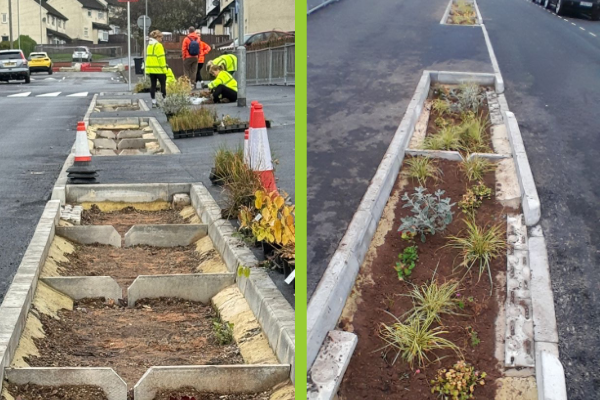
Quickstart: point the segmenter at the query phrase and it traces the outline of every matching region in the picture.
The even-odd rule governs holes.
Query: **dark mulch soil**
[[[94,386],[42,386],[30,384],[22,385],[18,385],[5,381],[3,385],[16,400],[108,400],[108,398],[102,389]],[[3,400],[6,398],[2,397]]]
[[[162,248],[147,246],[124,247],[118,248],[108,245],[76,245],[76,251],[66,256],[70,261],[59,264],[62,276],[111,276],[123,287],[127,287],[140,275],[175,274],[184,274],[195,273],[196,269],[205,258],[196,251],[195,245],[180,247]]]
[[[269,400],[273,391],[269,391],[261,393],[251,394],[228,394],[206,393],[202,393],[193,388],[183,388],[176,391],[160,391],[154,398],[154,400],[232,400]]]
[[[410,291],[411,287],[408,283],[398,280],[394,267],[399,253],[410,244],[403,240],[397,231],[401,218],[409,215],[409,209],[402,207],[404,203],[401,199],[396,206],[393,227],[386,236],[384,244],[377,249],[377,254],[371,266],[372,285],[367,278],[361,287],[361,298],[352,325],[359,341],[339,391],[340,399],[384,399],[439,400],[437,393],[432,395],[429,380],[434,379],[437,369],[451,367],[459,358],[451,351],[439,351],[429,359],[448,356],[440,362],[435,362],[417,371],[417,366],[411,368],[401,359],[391,366],[395,351],[389,351],[386,357],[380,350],[385,344],[378,334],[381,322],[390,325],[395,321],[385,311],[401,316],[413,307],[411,301],[402,295]],[[494,356],[495,342],[495,321],[498,311],[498,305],[505,297],[505,287],[496,281],[494,287],[495,297],[490,297],[490,284],[485,274],[478,283],[478,276],[474,274],[463,279],[459,293],[465,304],[464,316],[442,315],[442,322],[450,333],[444,336],[462,349],[466,361],[488,374],[487,385],[476,388],[475,399],[494,399],[495,389],[494,380],[499,377],[498,362]],[[460,209],[456,204],[453,221],[445,232],[427,237],[426,243],[416,240],[419,250],[419,260],[410,278],[412,283],[420,285],[430,280],[437,267],[437,282],[464,276],[460,271],[453,272],[453,266],[459,263],[456,250],[441,247],[447,243],[446,236],[458,234],[464,226]],[[440,161],[439,165],[443,171],[443,181],[437,185],[433,182],[428,182],[428,190],[432,193],[438,188],[444,189],[453,202],[459,202],[468,184],[455,162]],[[506,224],[506,211],[493,199],[485,200],[477,215],[478,224]],[[492,261],[493,276],[506,270],[506,260],[504,256]],[[477,347],[472,347],[468,326],[476,331],[481,342]],[[486,176],[485,182],[488,187],[495,188],[493,171]],[[412,193],[416,183],[411,182],[401,193],[407,192]],[[348,321],[340,321],[340,328],[344,329],[348,325]],[[364,266],[360,273],[365,278]],[[395,191],[400,189],[397,181]],[[467,301],[472,297],[474,301]]]
[[[123,237],[133,225],[149,224],[153,225],[160,224],[183,224],[187,223],[177,210],[173,209],[156,211],[144,211],[138,210],[133,207],[127,207],[121,210],[112,212],[102,212],[96,205],[92,205],[91,210],[83,210],[81,224],[84,225],[112,225]]]
[[[443,116],[432,108],[430,112],[426,134],[426,136],[431,136],[435,134],[439,131],[439,127],[434,123],[438,117],[442,117],[443,119],[451,121],[453,126],[460,125],[462,122],[458,114],[447,114]],[[479,109],[479,115],[485,115],[487,120],[489,121],[489,106],[487,101],[487,97],[484,96],[484,100]],[[487,139],[487,144],[489,148],[489,153],[494,153],[491,138],[491,124],[488,124],[486,131]],[[441,96],[435,94],[433,90],[431,90],[429,96],[430,99],[436,99]],[[453,87],[448,85],[442,85],[445,87]],[[485,91],[490,88],[484,87]],[[443,86],[438,86],[435,88],[440,88]]]
[[[195,302],[166,298],[139,301],[134,308],[128,308],[100,300],[85,300],[77,303],[74,310],[60,310],[58,320],[42,314],[41,319],[47,337],[34,340],[42,356],[29,358],[28,363],[33,367],[111,367],[132,387],[151,366],[243,364],[243,360],[236,344],[221,346],[217,345],[211,319],[217,316],[211,306]]]

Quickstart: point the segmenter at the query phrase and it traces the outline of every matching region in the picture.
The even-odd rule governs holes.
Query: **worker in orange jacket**
[[[195,83],[199,82],[202,80],[201,76],[201,72],[205,61],[205,56],[212,50],[211,46],[201,40],[201,33],[202,33],[200,29],[196,29],[196,34],[200,40],[200,54],[198,57],[198,67],[197,72],[196,79]]]
[[[195,86],[199,58],[201,53],[202,43],[196,32],[196,28],[192,26],[188,29],[189,35],[183,40],[182,47],[182,54],[184,71],[184,75],[188,78],[193,89]]]

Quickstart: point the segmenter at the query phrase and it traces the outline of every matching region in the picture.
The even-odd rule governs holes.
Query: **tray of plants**
[[[175,139],[184,138],[208,136],[212,136],[214,133],[214,127],[217,116],[215,112],[204,108],[193,110],[186,110],[170,118],[170,121]]]
[[[250,127],[248,122],[242,122],[239,118],[235,118],[228,115],[225,115],[217,126],[217,132],[220,134],[226,134],[230,133],[243,132]]]

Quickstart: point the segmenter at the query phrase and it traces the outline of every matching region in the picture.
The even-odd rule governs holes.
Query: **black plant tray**
[[[186,138],[198,137],[213,136],[214,134],[214,128],[204,128],[200,129],[183,131],[175,131],[173,132],[174,136],[175,139]]]
[[[216,169],[213,167],[211,170],[209,177],[213,185],[218,186],[222,186],[224,183],[223,179],[218,177],[215,173]]]
[[[240,124],[224,126],[225,127],[218,126],[217,129],[217,133],[222,134],[227,134],[232,133],[243,132],[250,127],[248,123],[243,123],[245,124]]]

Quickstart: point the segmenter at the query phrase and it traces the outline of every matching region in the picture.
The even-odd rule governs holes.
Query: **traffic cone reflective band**
[[[85,122],[78,122],[77,128],[75,148],[75,162],[91,162],[91,154],[89,150],[87,135],[86,131]]]
[[[250,155],[249,138],[249,134],[250,130],[246,129],[245,131],[244,144],[243,156],[244,162],[247,165],[251,164],[250,163]]]
[[[83,122],[79,122],[77,128],[74,157],[74,164],[67,170],[68,182],[70,184],[88,184],[97,183],[96,178],[98,175],[96,170],[92,165],[92,157],[89,149],[85,123]]]
[[[252,170],[259,174],[263,187],[269,192],[277,191],[273,167],[264,114],[262,105],[258,103],[253,106],[254,111],[249,131],[250,162],[250,166]]]

